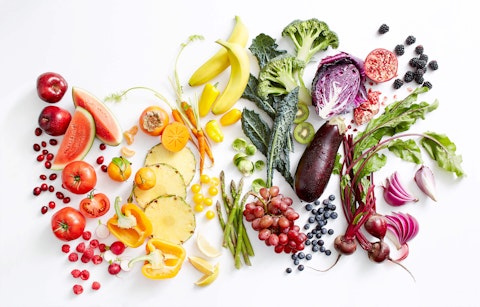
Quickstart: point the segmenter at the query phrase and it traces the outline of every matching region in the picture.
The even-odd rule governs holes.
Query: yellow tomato
[[[126,181],[130,176],[132,171],[131,168],[131,163],[126,158],[122,157],[114,157],[107,167],[107,172],[110,178],[113,180],[121,182]]]
[[[142,167],[136,172],[134,180],[136,186],[142,190],[147,190],[153,188],[156,184],[156,177],[155,173],[151,168],[147,167]]]

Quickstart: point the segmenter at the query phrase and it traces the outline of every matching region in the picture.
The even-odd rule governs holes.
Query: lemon
[[[214,273],[214,267],[212,264],[202,257],[201,257],[192,256],[188,257],[189,262],[199,271],[206,275],[210,275]]]
[[[212,274],[206,274],[196,282],[194,283],[198,286],[206,286],[210,284],[217,279],[219,272],[219,263],[218,263],[214,266],[214,270]]]
[[[199,233],[200,234],[197,234],[196,242],[197,246],[202,253],[206,256],[210,258],[215,258],[221,255],[221,251],[213,246],[206,238],[203,234]]]

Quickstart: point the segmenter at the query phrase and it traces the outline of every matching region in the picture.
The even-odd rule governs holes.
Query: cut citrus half
[[[188,258],[189,261],[197,270],[206,275],[210,275],[214,273],[214,266],[209,262],[205,259],[201,257],[192,256]]]
[[[211,274],[207,274],[205,275],[196,282],[194,283],[198,286],[206,286],[210,284],[217,279],[219,272],[219,263],[217,263],[214,267],[214,272]]]
[[[206,256],[210,258],[215,258],[220,256],[221,255],[221,251],[212,245],[206,238],[203,234],[199,233],[200,234],[197,234],[196,242],[197,246],[202,253]]]

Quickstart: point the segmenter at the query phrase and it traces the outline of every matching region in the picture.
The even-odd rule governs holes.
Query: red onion
[[[422,165],[416,172],[414,178],[415,181],[420,190],[429,197],[433,200],[436,201],[435,193],[436,191],[436,186],[434,177],[433,173],[430,168],[424,165]]]
[[[417,220],[413,216],[409,214],[393,212],[392,215],[384,215],[387,220],[387,235],[392,241],[396,245],[397,250],[401,251],[400,258],[396,261],[401,261],[407,257],[409,252],[408,246],[408,242],[414,238],[418,233],[419,229],[419,225]]]
[[[393,206],[400,206],[412,201],[415,202],[419,200],[408,192],[403,186],[400,182],[398,176],[397,172],[394,172],[390,177],[386,179],[386,182],[384,186],[384,193],[383,193],[385,201],[389,204]]]

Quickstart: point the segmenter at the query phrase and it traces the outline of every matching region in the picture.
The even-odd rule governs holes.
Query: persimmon
[[[178,122],[172,122],[166,126],[161,136],[162,143],[166,149],[172,152],[177,152],[184,148],[189,140],[190,136],[189,130],[185,124]]]
[[[170,121],[168,112],[162,108],[158,106],[150,106],[143,110],[140,116],[139,121],[139,125],[142,131],[152,136],[157,136],[161,135],[163,131]]]

